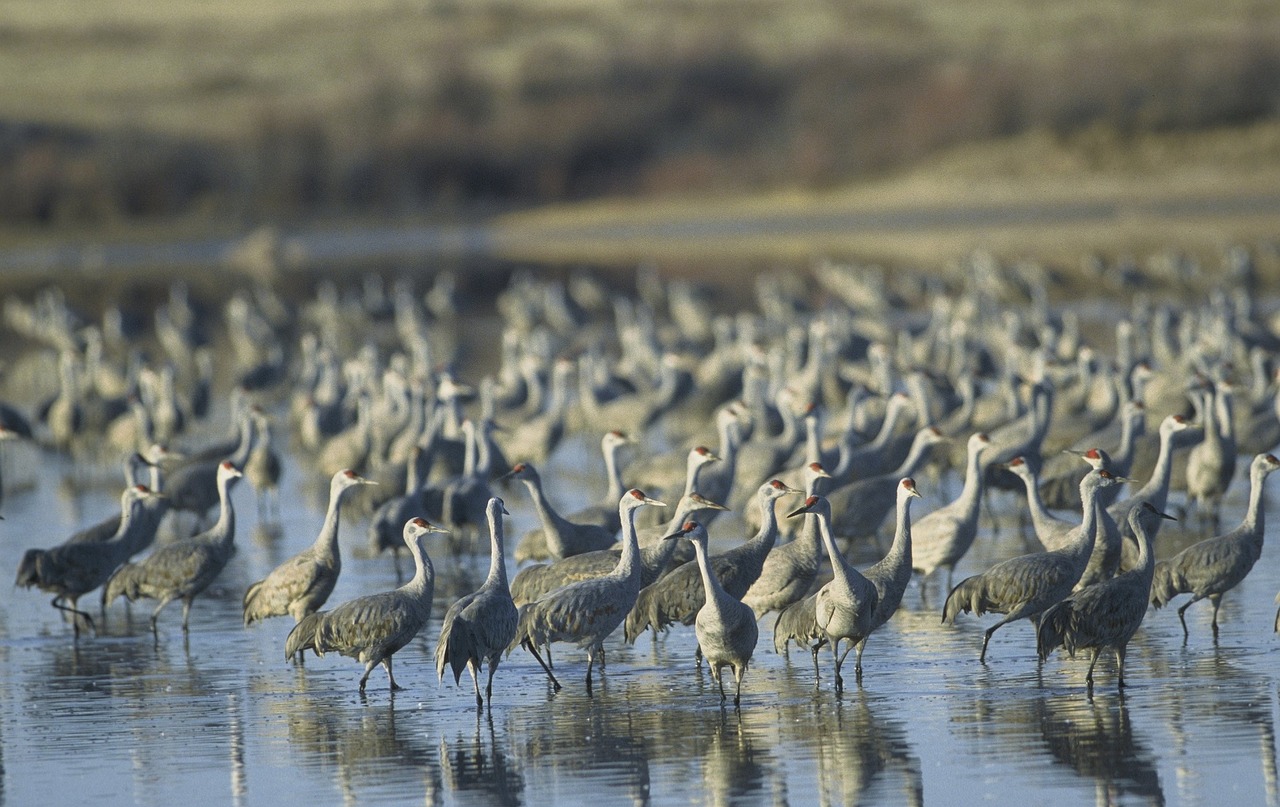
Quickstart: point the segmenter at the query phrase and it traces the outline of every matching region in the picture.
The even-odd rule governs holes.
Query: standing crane
[[[379,663],[386,670],[391,691],[403,689],[395,681],[392,668],[392,656],[414,638],[430,620],[435,574],[425,544],[427,535],[448,533],[444,529],[417,517],[406,522],[402,535],[415,561],[415,574],[408,582],[394,590],[356,598],[327,611],[318,611],[306,616],[293,627],[285,642],[285,658],[290,660],[309,648],[321,657],[327,652],[336,652],[365,664],[358,688],[364,693],[369,675]]]

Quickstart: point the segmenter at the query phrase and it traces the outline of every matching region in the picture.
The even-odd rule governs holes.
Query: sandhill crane
[[[1004,618],[985,631],[979,660],[984,664],[987,647],[993,633],[1004,625],[1022,618],[1035,617],[1070,594],[1086,568],[1095,543],[1097,523],[1094,496],[1096,489],[1120,482],[1108,471],[1090,471],[1082,482],[1083,520],[1068,543],[1060,549],[1023,555],[1000,562],[984,572],[961,581],[949,594],[943,608],[942,617],[943,624],[951,624],[960,612],[979,614],[990,612],[1005,614]]]
[[[507,512],[501,499],[494,497],[488,502],[486,514],[490,533],[490,567],[486,578],[480,589],[459,599],[446,611],[435,653],[435,661],[438,678],[442,679],[447,665],[451,667],[457,684],[463,669],[468,669],[473,679],[477,706],[482,708],[485,696],[492,702],[492,681],[503,651],[507,649],[515,637],[519,616],[508,585],[505,564],[502,516]],[[478,683],[480,667],[488,663],[488,678],[483,698]]]
[[[754,611],[724,590],[709,563],[707,548],[707,529],[697,522],[688,522],[677,532],[664,539],[669,541],[684,536],[692,542],[704,589],[704,603],[695,616],[695,634],[710,671],[719,688],[721,701],[726,699],[723,684],[722,671],[725,666],[731,667],[735,680],[734,706],[740,706],[741,684],[758,639],[758,630]]]
[[[311,546],[277,566],[266,578],[251,585],[243,597],[243,619],[246,626],[267,618],[288,614],[297,622],[322,607],[334,589],[341,570],[341,556],[339,548],[339,529],[341,505],[350,492],[360,486],[374,484],[349,468],[334,473],[331,480],[326,514],[319,533]]]
[[[1172,516],[1157,511],[1150,503],[1145,502],[1132,508],[1129,516],[1130,528],[1138,539],[1139,564],[1130,571],[1081,589],[1042,613],[1037,629],[1037,651],[1042,662],[1056,647],[1064,646],[1073,656],[1077,649],[1092,648],[1094,652],[1086,676],[1087,687],[1092,690],[1094,668],[1102,651],[1109,648],[1116,654],[1118,687],[1124,688],[1124,663],[1127,644],[1139,627],[1147,610],[1155,565],[1151,538],[1152,526],[1160,519],[1172,520]]]
[[[662,502],[649,498],[639,489],[631,489],[620,499],[619,507],[623,528],[623,550],[613,571],[606,575],[577,582],[555,590],[520,608],[517,636],[513,642],[529,650],[540,663],[557,691],[562,687],[536,649],[556,641],[572,641],[588,651],[587,692],[591,692],[591,670],[598,656],[603,667],[603,640],[621,624],[633,607],[640,590],[639,548],[635,525],[635,511],[646,505],[667,506]]]
[[[395,681],[392,668],[392,656],[414,638],[430,620],[435,574],[425,546],[427,536],[448,532],[418,516],[405,524],[403,535],[415,562],[415,573],[412,579],[397,589],[350,600],[329,611],[318,611],[306,616],[293,627],[285,642],[285,658],[290,660],[309,648],[319,656],[331,651],[355,659],[366,666],[359,681],[359,691],[364,692],[370,672],[380,664],[384,667],[392,692],[403,689]]]
[[[947,568],[947,586],[950,590],[954,567],[967,552],[976,536],[983,486],[983,454],[989,444],[989,438],[983,433],[974,433],[969,439],[967,445],[967,462],[963,488],[957,499],[919,519],[913,527],[913,568],[925,578],[941,567]],[[925,579],[921,579],[921,589],[923,597]]]
[[[1212,629],[1216,641],[1218,633],[1218,613],[1223,595],[1239,584],[1251,570],[1261,554],[1265,530],[1264,482],[1269,475],[1280,467],[1280,461],[1272,454],[1257,454],[1250,464],[1250,490],[1248,506],[1241,524],[1228,533],[1201,541],[1183,550],[1173,557],[1156,563],[1150,601],[1159,609],[1181,593],[1190,593],[1194,596],[1177,610],[1184,632],[1184,642],[1189,635],[1185,619],[1185,611],[1196,602],[1208,597],[1213,607]]]
[[[218,466],[217,487],[220,503],[220,514],[216,523],[203,533],[162,546],[138,564],[126,564],[116,571],[107,582],[104,603],[110,603],[123,594],[131,602],[142,597],[160,601],[149,619],[153,634],[158,633],[157,618],[166,605],[176,599],[183,601],[183,632],[189,631],[189,612],[195,597],[204,591],[222,571],[234,553],[235,516],[229,488],[243,474],[230,461],[224,461]]]

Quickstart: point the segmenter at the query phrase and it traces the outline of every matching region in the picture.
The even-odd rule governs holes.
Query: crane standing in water
[[[461,598],[450,607],[444,618],[435,653],[437,675],[442,681],[446,666],[452,666],[456,685],[464,668],[469,670],[474,684],[477,707],[482,707],[486,696],[492,703],[492,680],[502,654],[514,639],[519,618],[518,610],[513,602],[506,574],[502,516],[507,513],[501,499],[494,497],[487,503],[486,514],[491,538],[490,567],[486,578],[480,589]],[[483,698],[478,683],[481,665],[488,663],[488,678]]]
[[[386,671],[391,691],[403,689],[395,681],[392,669],[392,656],[416,636],[430,619],[435,573],[425,547],[426,535],[448,532],[419,517],[405,523],[403,535],[415,562],[415,574],[409,582],[394,590],[357,598],[328,611],[319,611],[308,615],[297,623],[286,639],[285,658],[290,660],[308,648],[320,656],[332,650],[366,664],[358,688],[363,693],[370,673],[380,663]]]

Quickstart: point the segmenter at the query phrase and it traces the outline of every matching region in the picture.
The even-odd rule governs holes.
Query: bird
[[[1026,486],[1028,510],[1035,535],[1040,544],[1047,550],[1055,550],[1064,546],[1070,541],[1072,533],[1079,527],[1078,523],[1061,518],[1049,511],[1041,497],[1039,478],[1040,460],[1033,455],[1027,457],[1016,456],[1004,466],[1022,480]]]
[[[547,498],[543,489],[540,475],[531,463],[517,463],[504,478],[522,480],[528,489],[541,524],[541,530],[548,553],[552,558],[561,559],[586,552],[609,548],[616,543],[615,533],[598,524],[572,522],[560,515]]]
[[[864,478],[826,494],[833,508],[833,532],[847,540],[875,536],[888,513],[894,509],[901,479],[918,474],[934,448],[948,439],[939,430],[929,425],[917,431],[907,457],[898,468],[889,473]]]
[[[705,602],[696,563],[690,561],[641,591],[633,610],[625,620],[625,638],[630,645],[643,632],[651,627],[656,632],[664,630],[672,623],[693,624],[698,610]],[[721,554],[710,557],[710,562],[722,586],[730,595],[740,598],[759,577],[765,559],[776,541],[778,533],[776,510],[776,500],[787,494],[801,492],[775,479],[760,486],[756,497],[763,512],[762,527],[750,540]]]
[[[341,554],[339,548],[340,509],[344,500],[357,487],[374,483],[348,468],[335,473],[331,479],[327,509],[319,534],[311,546],[280,564],[263,579],[249,586],[243,598],[243,618],[245,627],[271,617],[289,615],[297,622],[322,607],[331,595],[341,571]]]
[[[219,489],[217,480],[223,461],[229,461],[237,469],[242,469],[251,451],[256,429],[254,420],[247,410],[240,418],[238,442],[233,450],[208,457],[208,453],[221,450],[225,445],[214,446],[209,452],[202,451],[184,460],[169,473],[163,492],[169,497],[172,510],[192,513],[202,521],[209,511],[219,503]]]
[[[1280,462],[1273,454],[1257,454],[1251,462],[1249,469],[1250,485],[1249,500],[1243,520],[1236,528],[1224,534],[1195,543],[1173,557],[1156,563],[1151,593],[1151,603],[1159,609],[1181,593],[1192,593],[1192,598],[1177,610],[1184,632],[1184,643],[1189,635],[1185,619],[1185,611],[1196,602],[1208,597],[1213,607],[1212,629],[1216,641],[1219,632],[1218,617],[1222,596],[1242,581],[1251,570],[1261,554],[1265,530],[1264,482],[1269,475],[1280,467]]]
[[[265,414],[259,411],[251,411],[251,417],[255,420],[256,430],[256,438],[243,468],[246,477],[256,493],[259,521],[271,518],[278,522],[280,515],[279,485],[283,469],[281,458],[274,445],[271,423]]]
[[[925,578],[941,567],[947,567],[946,585],[950,588],[954,567],[967,552],[976,537],[983,486],[983,454],[989,444],[989,439],[985,433],[978,432],[971,435],[967,443],[967,462],[963,488],[956,499],[921,518],[913,527],[913,568]]]
[[[877,602],[872,619],[871,632],[883,625],[896,612],[912,574],[910,505],[911,499],[921,497],[913,478],[900,479],[896,495],[897,514],[894,541],[886,556],[862,573],[876,588]],[[809,644],[814,663],[816,677],[818,670],[818,650],[826,641],[816,625],[816,594],[805,598],[782,612],[774,625],[775,652],[786,653],[790,641]],[[866,639],[856,646],[858,655],[856,661],[859,668]]]
[[[994,632],[1004,625],[1023,618],[1035,618],[1048,607],[1060,601],[1070,594],[1087,566],[1096,538],[1095,492],[1100,487],[1117,484],[1120,480],[1106,471],[1096,470],[1089,473],[1082,482],[1083,520],[1068,542],[1060,549],[1017,556],[996,564],[984,572],[965,579],[953,588],[944,603],[942,618],[943,624],[952,624],[960,612],[980,615],[990,612],[1005,614],[1004,618],[985,631],[979,661],[984,664],[987,647]]]
[[[873,629],[873,621],[879,598],[876,586],[845,560],[835,543],[830,526],[831,514],[829,501],[822,496],[809,496],[803,506],[790,513],[788,518],[810,513],[816,520],[832,566],[833,576],[812,598],[813,619],[810,638],[816,642],[831,644],[834,660],[834,682],[837,693],[843,689],[842,666],[848,653],[855,647],[861,648]],[[860,681],[862,673],[860,649],[855,662],[855,672]],[[807,599],[804,606],[798,604],[794,607],[805,613],[808,607]],[[778,642],[775,624],[775,649]],[[842,641],[847,643],[841,652],[840,645]]]
[[[457,684],[463,669],[468,669],[473,679],[477,707],[483,707],[486,696],[492,704],[492,687],[493,677],[503,652],[514,639],[519,619],[519,612],[512,598],[506,574],[502,517],[507,512],[502,500],[496,496],[488,501],[486,513],[490,534],[490,567],[486,579],[478,590],[459,599],[446,611],[435,653],[437,677],[442,680],[447,666],[451,667]],[[481,666],[488,663],[488,678],[484,695],[480,691],[478,680]]]
[[[748,606],[725,591],[710,564],[707,549],[708,535],[705,527],[695,521],[689,521],[679,531],[663,539],[669,541],[685,536],[692,542],[704,589],[704,603],[697,613],[694,621],[696,637],[712,676],[719,687],[721,703],[726,700],[722,672],[725,666],[731,667],[735,681],[734,706],[740,707],[742,681],[758,640],[758,631],[755,612]]]
[[[586,678],[587,693],[592,693],[591,671],[598,656],[603,667],[603,641],[624,621],[634,605],[640,590],[639,548],[635,524],[635,511],[646,505],[666,507],[664,503],[646,496],[641,490],[633,488],[621,497],[619,507],[622,524],[623,550],[615,567],[609,574],[569,584],[544,595],[537,600],[520,607],[517,634],[511,645],[528,649],[543,668],[556,691],[562,687],[536,649],[556,641],[571,641],[588,651],[588,663]]]
[[[1162,519],[1174,520],[1172,516],[1156,510],[1149,502],[1144,502],[1131,509],[1128,519],[1131,529],[1138,539],[1139,564],[1132,570],[1079,590],[1044,611],[1037,626],[1037,651],[1042,662],[1058,646],[1064,647],[1072,656],[1078,649],[1092,648],[1094,652],[1086,676],[1087,688],[1092,691],[1094,668],[1103,650],[1110,649],[1115,653],[1117,664],[1117,687],[1124,688],[1124,662],[1127,645],[1144,619],[1150,596],[1155,565],[1151,538],[1152,526]]]
[[[1201,402],[1199,409],[1202,414],[1203,440],[1190,449],[1187,457],[1186,482],[1188,505],[1194,505],[1201,522],[1216,531],[1219,525],[1219,509],[1221,500],[1234,476],[1237,452],[1233,421],[1233,389],[1224,381],[1199,392]]]
[[[158,634],[157,620],[161,610],[176,598],[183,601],[183,632],[189,632],[189,613],[193,600],[207,588],[221,572],[234,553],[235,517],[230,491],[232,484],[244,474],[229,461],[224,461],[218,467],[216,485],[220,501],[220,515],[214,525],[202,533],[164,545],[137,564],[129,563],[120,567],[106,583],[104,603],[109,603],[123,595],[131,602],[143,597],[160,601],[149,619],[153,634]]]
[[[824,550],[816,525],[807,520],[794,540],[772,549],[765,558],[760,575],[743,596],[742,601],[752,608],[758,618],[772,611],[781,611],[806,596],[816,580]],[[805,496],[823,494],[824,481],[832,478],[820,463],[814,462],[806,466]]]
[[[93,629],[94,623],[90,615],[76,608],[79,597],[103,585],[120,566],[128,560],[137,541],[131,534],[138,528],[147,499],[157,498],[158,494],[141,485],[131,485],[121,494],[121,513],[114,533],[108,540],[86,541],[69,541],[47,550],[33,549],[25,553],[19,566],[15,585],[26,588],[35,587],[55,594],[52,606],[72,616],[74,634],[78,639],[81,621]]]
[[[1133,534],[1129,533],[1127,515],[1132,507],[1146,500],[1158,510],[1163,511],[1167,505],[1173,466],[1173,451],[1198,441],[1201,431],[1183,416],[1174,414],[1168,416],[1162,421],[1158,431],[1159,447],[1157,459],[1148,482],[1127,498],[1119,500],[1106,508],[1108,514],[1120,525],[1124,541],[1122,541],[1120,570],[1124,571],[1133,567],[1136,562],[1136,547]],[[1154,541],[1161,522],[1157,521],[1152,528]]]
[[[434,568],[426,550],[426,537],[432,534],[447,534],[447,530],[418,517],[408,520],[403,529],[403,537],[415,561],[415,574],[407,583],[393,590],[356,598],[327,611],[317,611],[306,616],[294,626],[285,641],[285,659],[290,660],[309,648],[319,656],[331,651],[355,659],[366,666],[359,680],[359,691],[364,692],[370,674],[380,663],[386,671],[391,692],[403,690],[395,681],[392,668],[392,656],[414,638],[430,620],[435,578]]]
[[[576,581],[604,575],[616,566],[622,551],[619,547],[580,554],[550,563],[528,565],[520,569],[510,585],[516,605],[522,605],[535,600],[550,591]],[[641,582],[642,589],[656,581],[665,570],[675,550],[675,543],[663,540],[666,535],[678,530],[679,526],[704,510],[727,510],[725,506],[708,500],[699,494],[695,493],[681,499],[675,508],[674,517],[658,540],[640,546]]]
[[[569,521],[577,523],[596,523],[611,531],[611,535],[617,535],[621,527],[618,517],[616,503],[625,491],[620,471],[619,452],[621,448],[634,442],[626,433],[616,430],[605,432],[601,442],[602,453],[605,463],[606,476],[608,487],[603,497],[598,503],[587,506],[567,516]]]

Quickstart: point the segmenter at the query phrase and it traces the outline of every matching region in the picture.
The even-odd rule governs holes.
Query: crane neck
[[[811,416],[805,418],[805,463],[810,464],[821,461],[822,457],[821,445],[820,428],[817,417]]]
[[[702,578],[705,594],[705,604],[718,608],[720,603],[729,596],[725,591],[710,566],[706,545],[703,541],[693,540],[691,542],[694,548],[695,556]]]
[[[352,489],[335,483],[331,488],[325,516],[320,532],[315,542],[316,549],[326,556],[334,558],[340,557],[338,547],[340,512],[342,501],[347,491]]]
[[[931,452],[932,444],[925,441],[922,431],[912,443],[907,456],[898,468],[887,475],[893,478],[898,479],[915,476]]]
[[[231,477],[221,477],[218,485],[220,509],[219,517],[212,530],[223,546],[231,546],[234,540],[235,522],[234,507],[230,495]]]
[[[1160,437],[1158,456],[1150,479],[1145,486],[1132,497],[1133,501],[1148,500],[1157,510],[1164,510],[1171,480],[1172,468],[1173,440],[1174,432],[1162,431]]]
[[[905,562],[909,567],[911,560],[912,541],[910,509],[911,497],[900,495],[897,499],[895,532],[893,542],[884,559],[889,565],[894,566]]]
[[[956,501],[963,511],[965,521],[976,518],[983,489],[983,467],[981,463],[979,451],[970,451],[967,457],[965,477],[962,489]]]
[[[540,476],[534,473],[531,478],[522,480],[529,490],[536,511],[544,527],[558,529],[567,522],[557,512],[546,497],[541,482]]]
[[[1098,527],[1097,508],[1097,493],[1099,489],[1098,478],[1091,472],[1081,484],[1082,510],[1083,519],[1075,538],[1071,545],[1070,550],[1082,564],[1087,564],[1089,558],[1093,551],[1097,538]]]
[[[766,496],[761,499],[762,514],[761,525],[757,533],[748,543],[753,547],[762,549],[766,553],[771,550],[776,541],[778,534],[778,527],[776,510],[777,496]]]
[[[1257,469],[1251,469],[1249,498],[1243,522],[1244,528],[1257,535],[1258,545],[1262,544],[1265,525],[1264,484],[1268,472],[1263,468]]]
[[[487,512],[490,534],[490,565],[486,579],[483,585],[488,588],[499,587],[505,589],[509,587],[505,563],[504,532],[504,527],[500,508],[492,508]]]
[[[623,485],[618,459],[618,444],[614,443],[604,452],[604,458],[608,480],[607,501],[618,501],[626,491]]]
[[[629,506],[621,506],[620,511],[622,530],[622,551],[617,565],[612,574],[625,579],[633,579],[638,583],[641,570],[639,555],[638,537],[635,521],[636,508]]]
[[[421,542],[421,536],[411,541],[411,553],[414,559],[415,567],[414,576],[401,588],[404,592],[417,596],[424,600],[429,601],[433,593],[435,572],[431,560]]]
[[[1033,524],[1037,532],[1050,523],[1060,520],[1050,512],[1044,503],[1039,490],[1038,477],[1032,473],[1017,474],[1023,481],[1026,489],[1028,505]]]

